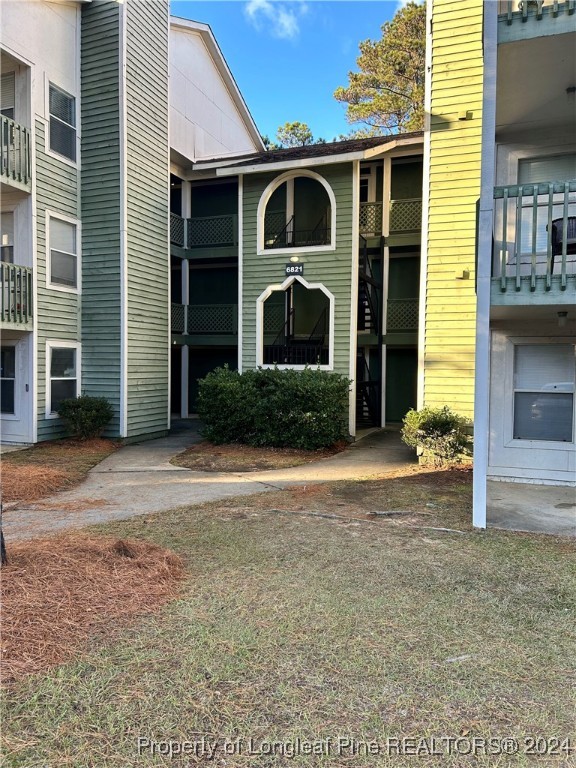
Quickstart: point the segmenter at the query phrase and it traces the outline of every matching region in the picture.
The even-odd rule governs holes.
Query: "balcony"
[[[204,217],[196,217],[185,219],[171,212],[170,227],[171,243],[181,248],[192,249],[228,248],[238,246],[238,218],[236,214],[232,214]]]
[[[320,216],[314,227],[302,226],[301,219],[293,215],[286,222],[286,214],[282,211],[267,212],[265,217],[264,232],[264,249],[278,249],[300,247],[312,247],[330,244],[331,237],[330,220],[330,211],[326,210]]]
[[[33,291],[32,270],[23,266],[4,263],[0,263],[0,327],[5,329],[22,330],[33,330]]]
[[[500,0],[498,4],[498,43],[510,42],[576,30],[576,0]]]
[[[231,304],[184,305],[173,303],[171,309],[171,329],[173,334],[197,337],[196,341],[200,343],[198,338],[203,337],[202,341],[212,340],[214,343],[218,343],[218,339],[226,341],[226,337],[237,337],[238,331],[238,305]]]
[[[494,189],[494,234],[492,304],[573,303],[576,297],[576,180],[567,182],[550,182],[500,187]]]
[[[404,299],[388,299],[387,304],[387,333],[407,333],[418,331],[419,312],[419,302],[418,298],[408,298]]]
[[[26,191],[31,191],[31,138],[29,130],[12,120],[4,116],[0,116],[0,169],[2,182]]]
[[[362,236],[372,236],[381,235],[382,231],[383,202],[360,202],[359,231]]]

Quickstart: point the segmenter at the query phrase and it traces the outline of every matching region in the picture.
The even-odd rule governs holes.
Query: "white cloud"
[[[305,2],[286,3],[275,0],[248,0],[245,7],[245,13],[256,29],[268,31],[274,37],[285,39],[293,39],[298,36],[300,30],[298,17],[307,13],[308,7]]]

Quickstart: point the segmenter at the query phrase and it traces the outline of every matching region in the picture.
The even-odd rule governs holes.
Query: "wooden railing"
[[[170,239],[171,243],[184,248],[186,241],[186,220],[176,214],[172,213],[170,215]]]
[[[31,188],[31,139],[29,130],[18,123],[4,116],[0,116],[0,166],[1,178],[14,182],[27,188]]]
[[[33,290],[32,269],[23,266],[4,263],[0,263],[0,290],[1,314],[0,318],[3,324],[26,325],[30,324],[33,316]]]
[[[421,198],[414,198],[410,199],[390,200],[390,219],[389,228],[390,232],[417,231],[421,229],[422,213],[422,202]]]
[[[182,305],[173,303],[171,310],[171,329],[173,334],[198,335],[216,335],[220,334],[237,335],[238,331],[237,321],[238,306],[237,304]]]
[[[170,217],[170,239],[172,244],[188,249],[214,247],[236,246],[238,242],[238,218],[236,214],[212,216],[208,217],[196,217],[185,219],[171,212]]]
[[[498,8],[498,12],[501,17],[505,17],[507,24],[511,24],[516,20],[527,21],[528,17],[532,16],[537,20],[542,20],[544,13],[551,13],[554,17],[559,15],[562,12],[573,14],[576,8],[576,0],[499,0]]]
[[[359,227],[359,231],[361,235],[378,235],[382,233],[382,224],[383,206],[382,202],[360,202]]]
[[[544,281],[545,290],[549,291],[553,284],[553,276],[558,278],[560,290],[566,290],[568,279],[576,275],[576,180],[567,182],[550,182],[535,184],[514,185],[494,188],[494,238],[493,277],[499,279],[502,293],[511,287],[518,291],[527,285],[531,291],[536,291],[537,281]]]
[[[415,331],[418,329],[419,311],[419,301],[416,297],[406,299],[388,299],[387,304],[387,332]]]

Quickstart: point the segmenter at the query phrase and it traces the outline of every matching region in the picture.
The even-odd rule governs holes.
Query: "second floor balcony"
[[[170,223],[170,235],[171,243],[179,247],[187,249],[203,249],[236,247],[238,243],[238,218],[236,214],[228,214],[202,217],[183,218],[171,212]]]
[[[234,304],[222,304],[186,305],[173,303],[171,309],[171,334],[195,337],[190,343],[202,343],[210,341],[215,344],[228,340],[232,337],[237,337],[238,331],[238,306]]]
[[[5,329],[22,330],[32,330],[33,326],[33,274],[31,269],[23,266],[2,262],[0,262],[0,327]]]
[[[409,198],[407,199],[394,199],[389,201],[389,234],[390,244],[394,244],[396,238],[402,238],[410,234],[420,233],[422,216],[422,198]],[[362,202],[360,206],[360,223],[359,230],[361,235],[365,237],[378,236],[382,234],[383,202]]]
[[[2,182],[14,187],[27,191],[31,191],[31,136],[29,130],[13,120],[1,115],[0,120],[0,177]]]
[[[573,303],[576,299],[576,180],[563,182],[549,182],[499,187],[494,188],[494,227],[492,304],[534,303]]]

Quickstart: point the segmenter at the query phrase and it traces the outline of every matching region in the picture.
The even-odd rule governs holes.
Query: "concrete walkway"
[[[404,467],[408,469],[416,463],[415,454],[402,443],[398,432],[375,431],[335,456],[297,467],[279,470],[242,473],[221,473],[193,471],[169,464],[171,458],[200,440],[197,432],[189,429],[177,429],[168,437],[121,448],[90,471],[85,481],[75,489],[59,493],[33,504],[20,503],[5,511],[3,525],[7,540],[30,538],[63,530],[170,510],[179,507],[196,505],[235,496],[267,492],[292,486],[387,475]]]

